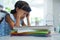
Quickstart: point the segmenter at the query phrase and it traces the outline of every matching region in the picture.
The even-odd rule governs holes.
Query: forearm
[[[6,17],[6,21],[11,27],[12,29],[14,27],[14,23],[8,14]]]
[[[11,28],[15,27],[14,26],[14,22],[12,20],[8,20],[9,25],[10,23]]]
[[[19,28],[20,24],[20,17],[17,17],[16,20],[15,26],[18,26]]]
[[[27,25],[25,23],[24,20],[22,20],[22,24],[20,25],[25,26]]]
[[[25,23],[23,19],[22,22],[22,26],[29,26],[30,26],[30,22],[28,18],[27,20],[27,25]]]
[[[28,26],[30,26],[30,22],[29,18],[27,18],[27,22]]]

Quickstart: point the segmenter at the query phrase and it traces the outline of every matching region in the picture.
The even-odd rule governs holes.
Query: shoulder
[[[7,14],[5,18],[7,22],[8,21],[10,20],[14,21],[14,17],[13,14]]]

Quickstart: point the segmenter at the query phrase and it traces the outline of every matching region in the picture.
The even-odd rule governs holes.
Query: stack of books
[[[24,30],[14,31],[16,32],[12,31],[11,32],[11,36],[35,36],[42,37],[46,37],[50,36],[50,32],[51,33],[48,29],[22,29]]]

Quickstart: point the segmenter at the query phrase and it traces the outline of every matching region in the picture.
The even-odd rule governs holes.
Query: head
[[[17,14],[21,12],[24,13],[22,16],[23,19],[27,14],[30,14],[28,13],[32,10],[31,9],[28,3],[24,1],[17,1],[15,5],[15,9],[13,10],[11,10],[12,15],[13,14],[16,14],[17,12]]]

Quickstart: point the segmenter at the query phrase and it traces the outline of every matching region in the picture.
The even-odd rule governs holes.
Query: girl
[[[29,14],[31,10],[31,9],[28,3],[24,1],[17,1],[15,5],[15,9],[13,10],[11,10],[11,14],[6,16],[6,21],[10,26],[13,30],[13,28],[14,26],[19,27],[21,23],[22,26],[30,26],[29,18]],[[28,25],[25,24],[23,19],[26,17],[27,19],[27,23]]]
[[[0,34],[1,36],[8,35],[9,35],[14,26],[19,27],[21,23],[22,26],[30,26],[29,18],[29,14],[31,10],[31,9],[28,3],[24,1],[17,1],[15,5],[15,9],[10,11],[12,12],[11,13],[10,16],[7,12],[3,12],[8,14],[6,14],[6,15],[0,24]],[[26,17],[27,19],[27,23],[28,25],[25,24],[23,19]],[[16,31],[15,30],[15,32],[16,32]]]

